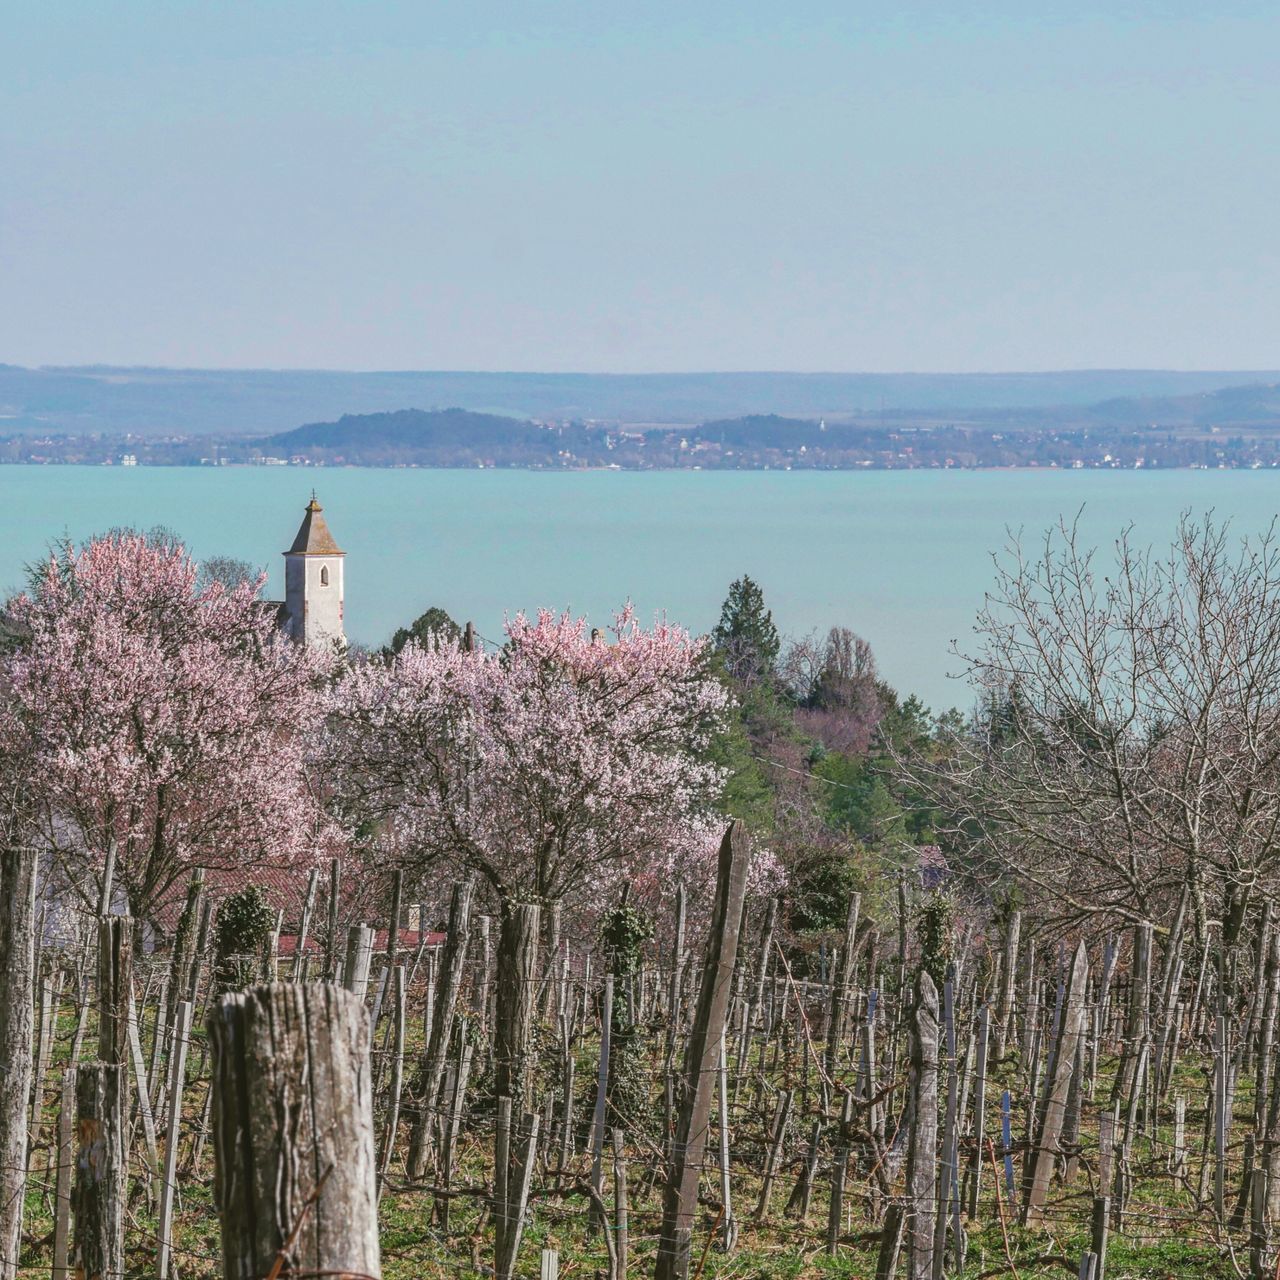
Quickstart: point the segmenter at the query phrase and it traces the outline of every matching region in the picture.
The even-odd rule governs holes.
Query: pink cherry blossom
[[[322,821],[304,783],[305,746],[321,722],[323,659],[279,637],[272,612],[257,598],[262,584],[198,586],[197,567],[181,546],[162,546],[127,532],[100,538],[51,558],[27,593],[10,602],[8,621],[23,639],[4,662],[0,707],[0,752],[22,773],[32,823],[73,887],[94,894],[110,849],[116,849],[116,878],[136,914],[143,914],[192,866],[248,867],[260,860],[292,860],[311,854]]]
[[[478,872],[503,902],[527,896],[550,902],[571,894],[579,904],[601,899],[627,877],[671,868],[691,829],[706,830],[724,776],[704,755],[728,705],[724,688],[706,669],[704,642],[664,620],[643,629],[629,607],[617,615],[608,634],[593,638],[584,619],[542,611],[533,620],[519,614],[506,625],[507,642],[500,650],[468,652],[451,641],[426,649],[411,645],[388,664],[374,659],[355,666],[335,690],[328,755],[336,787],[352,819],[375,824],[385,850],[416,866]]]

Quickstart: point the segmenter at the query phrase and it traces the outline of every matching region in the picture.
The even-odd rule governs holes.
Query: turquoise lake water
[[[645,619],[660,611],[700,632],[713,625],[730,580],[746,571],[762,584],[780,630],[793,635],[841,623],[871,641],[884,675],[901,690],[917,692],[935,708],[971,703],[948,646],[966,638],[992,576],[991,553],[1005,544],[1007,527],[1033,533],[1083,507],[1082,526],[1089,540],[1105,547],[1130,522],[1144,541],[1167,542],[1180,511],[1213,509],[1242,533],[1264,528],[1280,508],[1280,479],[1266,472],[783,472],[553,473],[508,471],[252,468],[105,468],[0,466],[0,587],[14,586],[51,538],[65,531],[77,538],[121,524],[171,526],[197,555],[226,554],[268,567],[272,595],[282,595],[281,551],[291,543],[313,484],[346,553],[346,626],[351,639],[376,645],[431,604],[442,606],[458,620],[472,619],[483,636],[500,637],[504,613],[545,605],[587,613],[598,622],[629,597]]]

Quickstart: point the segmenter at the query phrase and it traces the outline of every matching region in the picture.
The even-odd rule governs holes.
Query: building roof
[[[398,932],[398,947],[401,953],[416,950],[420,945],[427,949],[442,946],[448,935],[440,931],[422,931],[417,929],[401,928]],[[298,947],[298,935],[294,933],[283,933],[279,936],[277,953],[282,959],[296,954]],[[386,955],[389,931],[384,928],[375,930],[372,948],[374,954]],[[325,947],[322,940],[311,933],[307,938],[304,949],[309,954],[321,953]]]
[[[292,545],[285,554],[322,555],[344,555],[333,538],[322,513],[323,510],[313,492],[312,497],[305,510],[304,518]]]

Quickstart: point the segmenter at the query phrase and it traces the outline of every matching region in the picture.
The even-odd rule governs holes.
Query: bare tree
[[[868,750],[884,711],[871,644],[848,628],[833,626],[821,640],[816,633],[789,642],[778,665],[780,683],[798,705],[796,719],[802,728],[820,740],[827,749],[862,755]]]
[[[1205,946],[1211,919],[1221,918],[1224,956],[1231,956],[1251,902],[1277,891],[1280,842],[1280,547],[1274,527],[1255,539],[1231,540],[1225,524],[1182,516],[1172,545],[1162,555],[1135,547],[1128,530],[1117,540],[1114,572],[1102,573],[1074,525],[1062,522],[1046,534],[1034,559],[1016,538],[996,564],[996,582],[976,623],[977,647],[963,657],[981,703],[971,722],[952,734],[939,754],[906,762],[917,780],[952,817],[952,837],[962,838],[993,872],[1016,879],[1053,915],[1064,921],[1102,915],[1129,921],[1158,920],[1173,910],[1185,885],[1190,891],[1198,939]]]

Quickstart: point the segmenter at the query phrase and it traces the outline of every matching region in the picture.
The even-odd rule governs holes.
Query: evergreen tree
[[[393,636],[390,647],[391,654],[399,654],[411,639],[422,648],[431,648],[443,641],[452,641],[461,637],[461,629],[444,609],[433,606],[420,615],[408,628],[398,628]]]
[[[733,678],[745,686],[770,681],[773,677],[780,650],[780,639],[770,611],[766,608],[762,590],[749,576],[745,575],[732,584],[723,605],[719,622],[712,632],[712,642]]]

